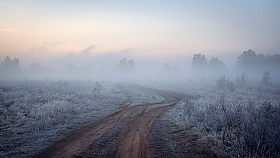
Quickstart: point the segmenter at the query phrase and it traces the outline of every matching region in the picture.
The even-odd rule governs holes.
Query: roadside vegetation
[[[0,87],[0,157],[16,157],[20,155],[23,157],[29,157],[54,142],[60,139],[72,129],[81,125],[89,121],[92,121],[116,111],[123,106],[127,104],[127,99],[123,93],[123,90],[118,85],[111,83],[102,83],[72,81],[72,82],[63,81],[49,82],[34,81],[32,82],[1,82]]]
[[[280,157],[280,141],[279,137],[280,133],[280,94],[279,87],[264,87],[263,85],[255,87],[236,87],[234,91],[227,89],[227,80],[223,77],[217,81],[217,84],[210,84],[195,87],[191,85],[180,86],[170,85],[170,88],[164,84],[164,89],[178,93],[179,92],[187,98],[183,101],[179,102],[175,107],[164,114],[158,124],[163,124],[165,121],[165,126],[176,125],[177,130],[170,131],[169,134],[165,134],[169,144],[165,150],[170,151],[172,156],[183,155],[191,151],[195,151],[192,156],[202,156],[204,155],[222,157]],[[224,83],[225,88],[221,89],[220,82],[221,79]],[[183,142],[173,140],[180,138]],[[158,128],[164,128],[157,125],[154,126]],[[154,140],[155,143],[160,140]],[[157,87],[163,87],[159,85]]]

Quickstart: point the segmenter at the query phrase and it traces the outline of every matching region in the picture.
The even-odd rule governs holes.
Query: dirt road
[[[157,103],[147,103],[131,106],[127,105],[121,110],[99,120],[90,124],[88,124],[72,132],[72,134],[65,138],[57,142],[34,157],[51,157],[55,158],[60,157],[60,158],[73,157],[120,157],[124,158],[131,157],[135,158],[138,157],[153,157],[153,148],[149,145],[148,136],[154,122],[160,115],[162,113],[176,104],[179,99],[165,94],[159,94],[165,98],[165,100]]]

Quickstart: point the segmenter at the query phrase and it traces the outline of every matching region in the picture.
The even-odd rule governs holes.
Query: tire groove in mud
[[[148,135],[152,127],[153,122],[158,119],[161,113],[174,106],[178,102],[178,98],[177,98],[155,91],[157,93],[166,99],[158,103],[148,103],[132,106],[126,106],[121,110],[90,124],[84,126],[72,132],[72,134],[54,144],[33,157],[153,157],[153,148],[149,144]],[[148,110],[147,109],[157,104],[157,106]]]
[[[175,104],[171,104],[171,105],[163,107],[161,107],[153,109],[146,113],[142,113],[136,117],[135,118],[131,123],[130,128],[129,126],[128,131],[125,135],[120,144],[119,149],[116,156],[114,157],[153,157],[151,147],[147,138],[150,131],[152,127],[152,125],[155,120],[160,114]]]

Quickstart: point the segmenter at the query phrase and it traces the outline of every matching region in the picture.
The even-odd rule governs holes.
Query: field
[[[23,82],[1,83],[0,95],[1,99],[1,116],[0,120],[1,130],[0,144],[1,157],[22,155],[27,157],[50,145],[51,143],[60,139],[72,129],[89,121],[92,121],[116,111],[122,106],[128,103],[128,99],[124,98],[125,94],[121,94],[121,90],[119,86],[110,83],[104,84],[98,95],[94,90],[94,83],[88,82],[73,82],[60,81],[56,82]]]
[[[145,156],[160,157],[239,157],[280,157],[280,151],[280,106],[280,88],[276,86],[272,87],[262,87],[256,86],[236,87],[234,91],[222,90],[218,89],[215,84],[197,85],[193,83],[168,84],[164,83],[143,84],[139,85],[124,83],[81,81],[24,81],[20,82],[0,82],[0,157],[31,157],[39,153],[44,149],[64,138],[71,136],[76,129],[82,129],[88,125],[93,125],[96,130],[103,125],[108,123],[103,133],[92,141],[85,151],[79,154],[85,157],[98,157],[119,156],[125,153],[123,144],[127,144],[132,141],[128,135],[132,134],[136,139],[137,129],[147,129],[139,132],[148,139],[137,143],[146,145],[150,154]],[[119,119],[119,121],[110,123],[108,122]],[[137,153],[131,149],[130,153]],[[145,121],[149,123],[142,125]]]
[[[187,155],[191,157],[201,156],[202,155],[206,157],[212,156],[217,157],[279,157],[280,148],[280,92],[279,87],[261,87],[257,86],[245,87],[237,87],[233,93],[227,90],[220,90],[213,84],[207,84],[194,87],[188,84],[184,86],[172,85],[167,86],[165,85],[160,86],[169,91],[178,93],[192,95],[187,100],[183,100],[177,103],[175,107],[166,112],[155,125],[155,130],[165,136],[165,140],[158,138],[156,134],[152,132],[150,139],[156,144],[159,140],[163,144],[170,144],[159,150],[169,151],[169,157],[183,157]],[[164,156],[159,154],[159,157]]]

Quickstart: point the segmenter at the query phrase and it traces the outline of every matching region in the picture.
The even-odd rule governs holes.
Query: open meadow
[[[123,111],[128,107],[134,107],[147,104],[142,113],[151,111],[160,107],[169,106],[168,98],[175,98],[174,105],[165,112],[159,115],[159,119],[155,121],[151,127],[148,138],[150,146],[154,152],[153,157],[215,156],[220,157],[279,157],[280,148],[280,141],[279,137],[280,133],[280,87],[259,87],[255,86],[237,87],[232,91],[225,89],[219,89],[216,84],[207,83],[199,85],[192,83],[177,84],[173,83],[143,83],[139,85],[128,83],[98,82],[85,81],[22,81],[18,82],[1,82],[0,91],[0,133],[1,149],[0,157],[29,157],[33,156],[54,143],[70,135],[73,130],[98,120],[119,111]],[[113,128],[120,126],[123,133],[128,133],[129,126],[122,126],[129,123],[129,117]],[[108,142],[113,141],[108,134],[104,133],[107,139],[104,148],[112,150]],[[141,116],[141,108],[134,112],[130,117]],[[92,150],[83,155],[86,157],[100,151]],[[120,145],[114,145],[115,151]],[[113,131],[118,134],[120,129]],[[121,141],[121,137],[117,140]]]

